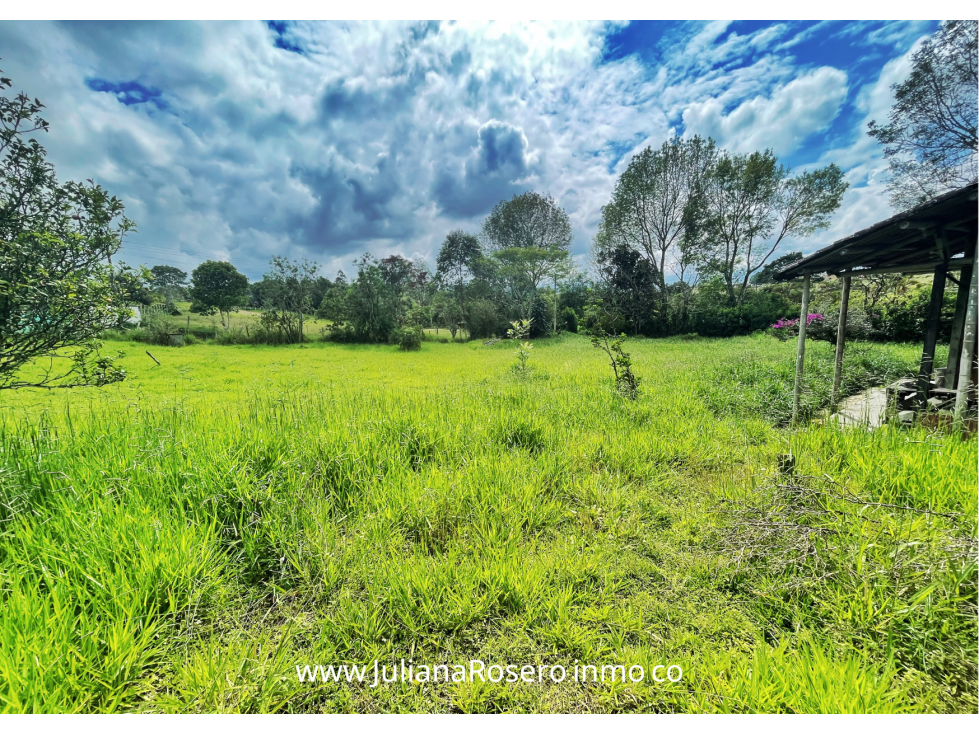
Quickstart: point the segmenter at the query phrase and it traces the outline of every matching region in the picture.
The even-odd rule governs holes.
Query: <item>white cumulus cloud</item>
[[[778,155],[785,155],[795,152],[811,135],[827,128],[838,113],[847,95],[847,76],[845,72],[831,67],[820,67],[774,89],[769,96],[758,96],[742,102],[726,112],[723,99],[713,98],[691,105],[684,110],[682,117],[687,134],[698,134],[712,137],[724,146],[739,153],[770,148]]]

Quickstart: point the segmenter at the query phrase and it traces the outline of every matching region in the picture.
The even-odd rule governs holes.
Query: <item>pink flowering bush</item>
[[[783,317],[770,326],[770,333],[780,340],[785,341],[794,336],[798,335],[799,319],[788,319]],[[816,313],[812,313],[807,315],[807,329],[815,325],[822,325],[824,318],[822,314]]]

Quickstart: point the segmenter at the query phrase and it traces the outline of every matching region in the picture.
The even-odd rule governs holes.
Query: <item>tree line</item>
[[[591,252],[595,276],[590,278],[571,260],[572,228],[568,214],[550,195],[530,191],[497,203],[476,233],[455,230],[447,235],[437,255],[434,273],[425,262],[394,255],[378,259],[368,253],[356,261],[356,273],[349,283],[342,271],[333,281],[322,276],[313,262],[275,258],[261,280],[251,284],[229,263],[206,262],[194,271],[187,292],[193,312],[223,314],[245,305],[262,311],[264,337],[274,332],[282,341],[301,341],[303,320],[313,316],[330,322],[324,333],[331,340],[369,342],[403,341],[424,328],[443,328],[477,338],[503,334],[512,320],[531,320],[531,336],[538,338],[564,329],[575,331],[589,303],[601,303],[606,320],[616,332],[660,336],[697,330],[712,333],[744,333],[784,315],[792,302],[787,295],[757,287],[758,277],[786,237],[801,238],[827,226],[847,187],[842,171],[834,165],[795,175],[769,150],[739,155],[719,148],[712,139],[696,137],[669,139],[658,149],[647,148],[633,158],[616,183],[610,202],[605,206]],[[172,268],[157,265],[162,290],[172,291]]]

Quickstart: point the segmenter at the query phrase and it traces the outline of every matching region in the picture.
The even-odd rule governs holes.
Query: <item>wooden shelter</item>
[[[793,421],[797,420],[802,384],[812,274],[828,273],[844,279],[836,349],[833,403],[835,408],[839,395],[851,278],[882,273],[921,274],[930,273],[934,276],[924,338],[922,357],[917,382],[906,392],[916,409],[923,410],[934,395],[955,399],[955,422],[961,422],[968,402],[975,399],[973,387],[976,382],[977,274],[977,183],[947,193],[835,242],[777,273],[773,278],[782,281],[803,277],[803,291],[794,390]],[[945,288],[950,280],[957,289],[947,367],[936,376],[933,365]]]

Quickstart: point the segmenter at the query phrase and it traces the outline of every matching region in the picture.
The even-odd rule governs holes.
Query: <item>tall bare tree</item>
[[[977,178],[977,88],[979,81],[977,74],[977,35],[979,20],[951,20],[945,22],[911,57],[912,70],[907,79],[891,87],[896,96],[886,125],[870,121],[868,133],[884,146],[884,154],[888,158],[891,176],[888,185],[891,202],[898,209],[910,208],[948,190],[965,185]]]
[[[786,237],[805,237],[828,226],[830,215],[837,209],[848,186],[841,169],[834,164],[792,178],[789,169],[779,164],[772,150],[747,154],[721,153],[714,166],[700,179],[698,191],[692,196],[687,211],[687,238],[709,253],[709,267],[723,277],[731,306],[742,302],[752,274],[761,269]]]
[[[664,306],[666,299],[666,271],[670,268],[682,281],[693,271],[691,253],[684,251],[685,212],[692,192],[698,188],[698,180],[713,166],[718,154],[714,141],[696,136],[688,140],[675,137],[667,141],[657,150],[648,147],[634,157],[617,182],[610,203],[603,208],[597,244],[614,249],[624,246],[636,251],[649,262],[657,290],[657,300]]]

